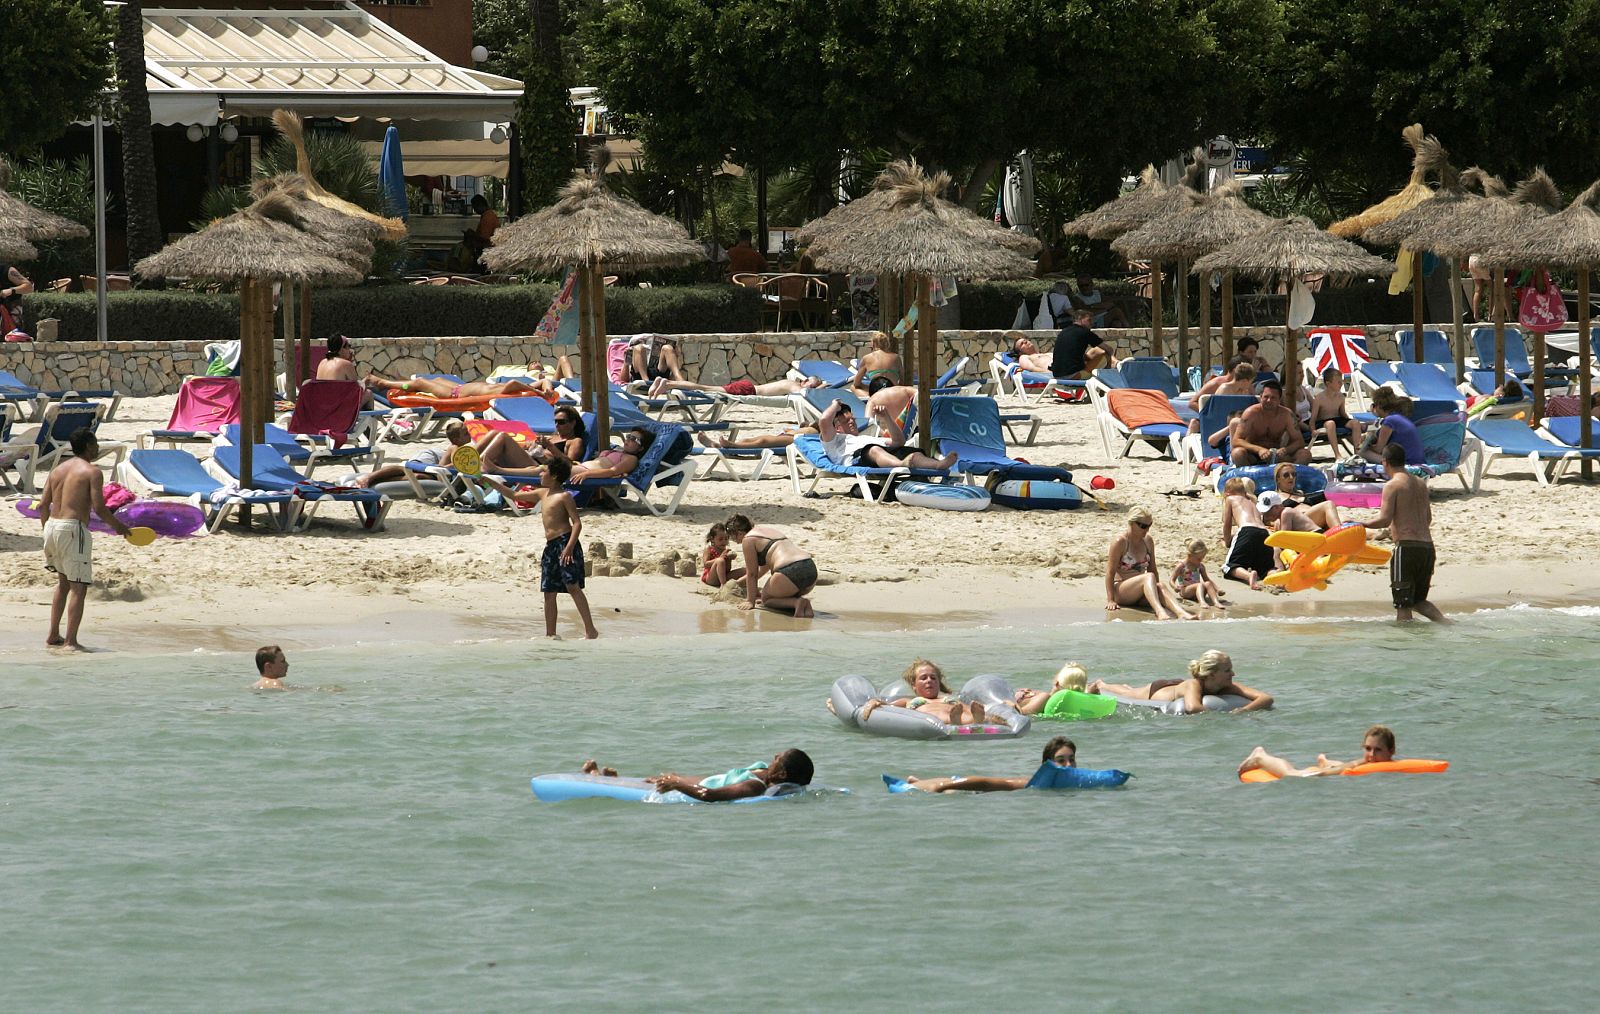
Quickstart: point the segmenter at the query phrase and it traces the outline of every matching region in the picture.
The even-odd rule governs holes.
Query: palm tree
[[[156,252],[162,247],[162,233],[159,221],[149,102],[142,30],[142,4],[137,0],[130,0],[118,9],[115,47],[120,109],[118,118],[123,152],[124,193],[126,206],[128,256],[130,265]]]

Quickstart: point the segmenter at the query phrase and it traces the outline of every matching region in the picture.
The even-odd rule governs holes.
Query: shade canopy
[[[1084,235],[1094,239],[1110,240],[1144,225],[1154,219],[1184,212],[1194,207],[1201,199],[1198,189],[1206,166],[1204,150],[1196,148],[1180,184],[1169,186],[1161,182],[1153,166],[1147,166],[1141,173],[1139,185],[1133,190],[1124,193],[1096,209],[1068,222],[1062,229],[1068,235]]]
[[[385,227],[369,218],[358,218],[347,215],[312,199],[307,181],[299,173],[287,173],[258,180],[251,187],[252,196],[258,201],[274,193],[289,201],[297,225],[338,249],[337,256],[364,274],[370,271],[375,242],[385,237]]]
[[[20,232],[0,228],[0,261],[22,262],[34,260],[38,255],[38,250],[24,238]],[[0,279],[0,287],[4,287],[7,283]]]
[[[1272,222],[1269,226],[1198,259],[1191,269],[1196,273],[1227,271],[1264,279],[1279,277],[1294,279],[1306,274],[1321,274],[1337,281],[1372,275],[1387,276],[1395,271],[1393,263],[1369,253],[1360,246],[1332,235],[1302,215]]]
[[[90,232],[86,227],[61,216],[35,208],[7,191],[11,176],[10,164],[0,157],[0,231],[13,233],[28,241],[78,240],[88,238]],[[36,252],[27,258],[18,257],[13,259],[30,259]]]
[[[232,281],[248,279],[267,281],[290,281],[300,284],[346,285],[361,282],[364,273],[339,258],[340,246],[310,231],[295,215],[293,202],[285,194],[269,194],[245,209],[212,223],[199,232],[185,236],[138,263],[136,269],[141,276],[203,278]]]
[[[1446,256],[1465,256],[1477,254],[1481,265],[1488,268],[1518,267],[1528,263],[1518,258],[1521,238],[1561,207],[1559,191],[1542,167],[1517,184],[1509,198],[1484,199],[1473,207],[1471,215],[1457,214],[1429,237],[1437,252]]]
[[[1366,229],[1361,236],[1365,242],[1381,246],[1405,246],[1414,250],[1435,250],[1429,243],[1458,214],[1472,215],[1476,203],[1490,197],[1504,197],[1510,192],[1502,180],[1476,166],[1462,172],[1453,180],[1449,180],[1434,198],[1416,205],[1385,222]]]
[[[296,150],[296,170],[306,183],[306,197],[344,216],[365,220],[382,229],[381,238],[396,241],[404,240],[408,233],[406,221],[398,218],[386,218],[330,193],[318,183],[313,172],[304,138],[303,121],[299,115],[284,109],[277,109],[272,116],[274,123]]]
[[[1555,267],[1592,267],[1600,265],[1600,215],[1593,206],[1600,195],[1600,179],[1581,193],[1564,209],[1546,217],[1536,218],[1522,230],[1484,252],[1492,265],[1545,265]]]
[[[1035,265],[1019,251],[1037,248],[1037,242],[1005,230],[940,196],[951,180],[944,172],[928,176],[914,160],[892,162],[879,176],[870,195],[836,209],[802,230],[800,237],[818,266],[835,271],[863,274],[958,276],[969,278],[1007,278],[1032,276]]]
[[[1123,234],[1111,243],[1112,250],[1128,259],[1189,260],[1203,256],[1271,225],[1275,220],[1249,206],[1244,200],[1242,188],[1236,181],[1229,180],[1187,210],[1154,218],[1138,228]]]
[[[1437,192],[1426,184],[1426,177],[1429,171],[1445,171],[1447,154],[1436,137],[1424,135],[1422,124],[1416,122],[1402,130],[1403,139],[1413,152],[1412,171],[1406,185],[1398,192],[1357,214],[1333,223],[1328,228],[1329,232],[1342,238],[1355,238],[1434,197]]]
[[[555,203],[496,230],[492,245],[483,253],[483,261],[495,272],[537,271],[556,272],[574,264],[639,269],[678,266],[706,259],[705,249],[675,220],[653,213],[625,197],[610,191],[603,179],[584,175],[564,187]]]

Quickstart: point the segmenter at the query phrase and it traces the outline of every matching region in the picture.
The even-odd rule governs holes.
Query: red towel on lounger
[[[1130,389],[1112,389],[1107,393],[1108,409],[1113,417],[1130,429],[1138,429],[1148,425],[1164,423],[1182,426],[1182,421],[1162,392],[1150,390]]]
[[[190,377],[183,382],[167,426],[169,430],[216,433],[226,424],[240,422],[240,380],[236,377]]]
[[[292,415],[286,429],[293,434],[320,435],[329,437],[335,447],[341,446],[355,426],[364,396],[363,386],[356,381],[308,380],[301,385]]]

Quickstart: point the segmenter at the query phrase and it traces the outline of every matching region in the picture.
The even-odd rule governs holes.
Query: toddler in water
[[[660,792],[678,791],[700,801],[725,801],[764,795],[774,786],[787,785],[799,788],[810,784],[814,773],[813,763],[806,753],[798,749],[789,749],[779,753],[769,762],[759,762],[720,774],[706,776],[698,779],[667,772],[647,780]],[[601,766],[593,759],[585,762],[581,769],[583,773],[617,777],[617,769]]]
[[[1226,608],[1219,588],[1209,577],[1203,564],[1208,550],[1205,540],[1197,539],[1190,542],[1187,548],[1188,555],[1184,561],[1175,568],[1171,576],[1172,584],[1176,586],[1181,597],[1196,601],[1202,607]]]
[[[743,576],[743,569],[733,567],[734,560],[728,553],[729,536],[726,526],[719,522],[711,526],[706,535],[706,543],[702,552],[702,567],[701,582],[711,587],[720,587],[728,581]]]

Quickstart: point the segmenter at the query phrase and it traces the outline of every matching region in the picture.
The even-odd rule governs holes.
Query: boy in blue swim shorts
[[[542,556],[540,589],[544,597],[544,617],[547,637],[556,638],[556,596],[563,591],[572,597],[584,626],[586,638],[598,638],[584,591],[584,564],[580,542],[582,523],[572,495],[563,488],[571,473],[571,461],[558,456],[550,459],[541,483],[547,492],[541,506],[541,515],[547,540]]]

